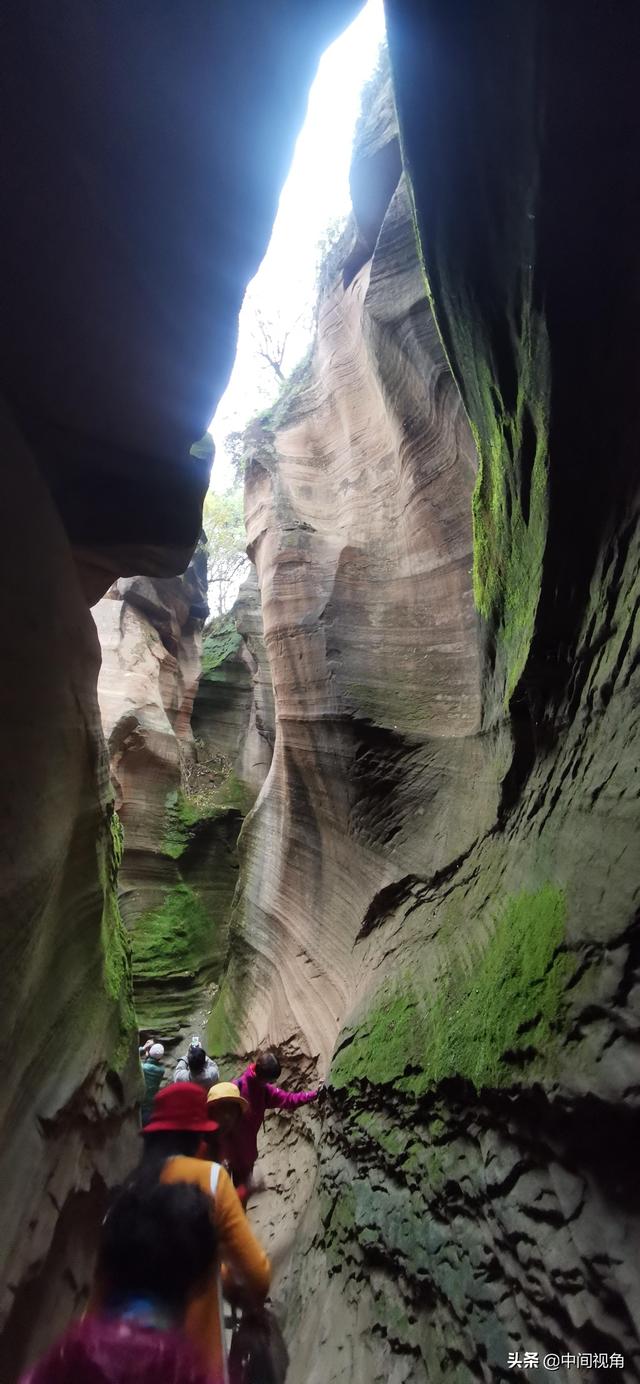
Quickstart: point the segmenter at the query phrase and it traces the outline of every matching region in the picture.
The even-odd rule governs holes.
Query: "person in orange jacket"
[[[175,1083],[162,1089],[154,1099],[150,1122],[141,1130],[144,1146],[140,1171],[162,1183],[191,1183],[199,1186],[209,1200],[219,1246],[219,1259],[224,1265],[225,1280],[240,1281],[244,1300],[259,1307],[267,1296],[271,1278],[271,1268],[268,1258],[251,1230],[231,1180],[224,1168],[202,1156],[207,1151],[206,1137],[218,1132],[218,1124],[210,1118],[204,1091],[193,1083]],[[203,1287],[192,1299],[187,1308],[184,1331],[216,1378],[224,1376],[226,1367],[220,1267],[218,1261]],[[92,1297],[92,1309],[99,1309],[110,1286],[97,1280]]]

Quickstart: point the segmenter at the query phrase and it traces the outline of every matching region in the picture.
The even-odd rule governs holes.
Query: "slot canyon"
[[[261,1047],[277,1050],[288,1089],[328,1084],[324,1101],[265,1121],[258,1165],[267,1187],[249,1203],[250,1222],[274,1263],[271,1301],[289,1350],[288,1384],[468,1384],[519,1378],[524,1351],[536,1353],[536,1380],[640,1380],[640,929],[638,920],[640,191],[640,12],[633,0],[385,0],[387,42],[358,119],[350,167],[351,215],[321,264],[310,351],[241,436],[248,575],[229,614],[210,618],[202,508],[215,449],[206,429],[231,372],[242,297],[264,254],[319,57],[362,8],[355,0],[220,4],[74,0],[49,10],[24,0],[3,14],[2,148],[7,216],[1,264],[5,532],[3,724],[2,1129],[0,1384],[12,1384],[85,1306],[107,1199],[139,1158],[140,1041],[160,1033],[171,1069],[195,1032],[230,1081]]]

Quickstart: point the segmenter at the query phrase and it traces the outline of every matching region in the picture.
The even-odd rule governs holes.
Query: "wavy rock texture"
[[[182,578],[153,581],[147,578],[121,579],[93,610],[103,654],[98,690],[117,808],[124,833],[124,851],[119,881],[122,915],[131,937],[135,1003],[139,1026],[171,1044],[205,1027],[226,945],[227,924],[238,872],[236,844],[244,813],[252,800],[252,790],[238,778],[234,743],[239,739],[243,691],[248,728],[250,681],[245,666],[234,657],[241,637],[231,628],[201,640],[206,605],[206,554],[201,551]],[[224,704],[235,698],[237,723],[234,728],[224,721]],[[194,739],[192,717],[199,732]]]
[[[2,701],[2,1092],[0,1327],[0,1377],[11,1384],[27,1358],[55,1334],[82,1299],[107,1187],[135,1156],[133,1104],[138,1093],[128,961],[115,904],[114,859],[118,849],[96,695],[99,652],[88,608],[123,573],[169,574],[184,569],[198,536],[209,465],[188,451],[214,411],[231,367],[241,297],[264,252],[318,56],[357,8],[347,0],[327,0],[306,8],[290,0],[275,10],[251,0],[225,7],[154,5],[72,3],[53,9],[43,25],[40,5],[29,0],[3,14],[3,49],[7,78],[0,97],[4,197],[14,211],[2,228],[0,352],[1,389],[17,428],[2,413],[4,654]],[[197,869],[190,823],[180,819],[180,852]]]
[[[102,652],[98,691],[103,727],[109,749],[116,808],[126,832],[126,852],[122,875],[123,888],[127,890],[127,872],[135,856],[150,854],[163,833],[167,792],[176,791],[181,784],[181,757],[192,755],[191,713],[200,675],[202,622],[208,611],[206,599],[206,559],[203,554],[182,578],[155,581],[144,577],[120,579],[93,610]],[[141,894],[140,904],[147,905],[148,892]],[[146,887],[153,892],[152,877]],[[138,872],[145,879],[142,863]]]
[[[234,772],[257,794],[262,787],[270,766],[275,735],[273,693],[268,659],[265,648],[260,600],[254,572],[241,588],[233,608],[223,622],[215,622],[205,638],[202,659],[202,670],[191,721],[198,759],[206,761],[216,757],[229,764]]]
[[[336,283],[322,303],[317,343],[308,377],[289,406],[287,426],[253,439],[246,494],[249,547],[256,564],[275,696],[277,729],[272,769],[244,836],[247,863],[244,878],[246,927],[236,941],[256,949],[251,970],[255,987],[244,1040],[304,1033],[306,1050],[328,1060],[344,1015],[374,979],[353,961],[353,946],[378,892],[393,889],[412,872],[435,873],[467,850],[495,813],[497,783],[480,730],[480,658],[471,591],[471,500],[475,449],[440,347],[424,289],[389,99],[381,136],[388,163],[394,158],[397,187],[384,214],[375,251],[346,287]],[[350,257],[360,232],[349,231],[344,252]],[[449,806],[444,814],[436,796],[444,784]],[[467,779],[475,777],[479,790],[470,801]]]
[[[593,1357],[622,1353],[628,1378],[640,1378],[637,1178],[639,1003],[637,907],[637,540],[632,518],[631,412],[615,430],[614,459],[604,445],[605,395],[596,379],[598,317],[583,269],[619,251],[625,264],[637,231],[637,177],[613,137],[631,118],[632,9],[623,5],[616,25],[592,11],[575,45],[563,14],[544,25],[541,8],[496,6],[486,32],[475,8],[389,3],[388,13],[403,133],[434,300],[481,451],[471,536],[475,448],[426,298],[406,183],[401,177],[380,222],[357,220],[368,172],[373,184],[366,207],[385,206],[394,140],[377,96],[353,168],[355,223],[332,257],[311,364],[249,442],[246,509],[274,688],[277,732],[270,774],[243,832],[242,894],[231,941],[230,966],[212,1028],[235,1049],[282,1041],[332,1073],[333,1102],[323,1121],[316,1181],[303,1138],[309,1205],[289,1192],[299,1234],[281,1293],[293,1358],[290,1381],[508,1379],[508,1352],[524,1348],[570,1357],[539,1377],[599,1378]],[[616,366],[627,380],[637,306],[618,284],[603,307]],[[566,281],[555,194],[572,220],[558,179],[568,171],[584,217],[583,253]],[[611,64],[612,107],[585,107],[600,40]],[[266,1149],[273,1185],[285,1188],[296,1157],[286,1133],[286,1167]],[[616,229],[586,194],[590,185],[615,192]],[[595,420],[603,448],[585,440],[578,477],[575,444]],[[579,376],[564,284],[581,327]],[[513,135],[503,157],[496,155],[505,119]],[[484,622],[480,639],[472,592],[472,570]],[[531,69],[532,30],[546,62]],[[540,284],[520,270],[534,260]],[[586,134],[597,125],[599,158]]]

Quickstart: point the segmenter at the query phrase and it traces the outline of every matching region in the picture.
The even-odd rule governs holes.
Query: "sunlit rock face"
[[[305,1050],[327,1062],[344,1016],[374,980],[353,954],[356,938],[370,929],[378,895],[415,876],[437,872],[465,852],[493,817],[497,787],[480,731],[480,653],[471,589],[471,500],[475,463],[473,441],[434,327],[421,272],[388,84],[375,107],[375,137],[368,122],[362,130],[363,157],[353,165],[364,201],[364,166],[371,180],[367,205],[377,209],[378,225],[366,225],[372,249],[345,289],[342,272],[367,250],[355,220],[334,253],[334,274],[320,308],[318,336],[307,375],[289,400],[277,408],[287,416],[274,430],[268,417],[259,436],[253,428],[245,496],[249,548],[256,565],[276,707],[276,745],[269,777],[242,839],[246,858],[241,948],[251,947],[253,991],[238,1037],[246,1044],[298,1034]],[[384,196],[376,201],[377,160],[369,151],[376,136],[385,177]]]
[[[200,676],[202,624],[208,610],[206,595],[206,559],[203,553],[183,577],[162,581],[149,578],[121,578],[92,610],[103,654],[98,689],[103,728],[108,743],[116,807],[126,833],[127,861],[154,848],[163,830],[166,793],[177,790],[181,781],[181,758],[192,754],[191,711]]]
[[[403,134],[434,305],[480,451],[480,460],[428,306],[405,177],[388,193],[393,140],[376,97],[375,136],[360,143],[385,186],[366,208],[386,206],[378,230],[357,220],[363,189],[353,177],[355,222],[331,258],[311,363],[250,441],[246,510],[274,688],[276,735],[272,768],[244,831],[240,902],[216,1030],[236,1050],[274,1041],[331,1078],[330,1107],[307,1117],[297,1160],[294,1134],[278,1120],[264,1150],[271,1185],[287,1195],[283,1220],[296,1225],[295,1251],[278,1286],[292,1355],[290,1381],[497,1379],[507,1372],[509,1352],[558,1353],[558,1378],[592,1376],[605,1357],[639,1379],[640,1293],[635,1153],[638,1137],[637,748],[637,533],[633,516],[637,321],[634,261],[638,239],[638,174],[624,153],[634,109],[629,55],[638,49],[633,7],[570,25],[559,9],[547,26],[536,6],[496,6],[486,30],[476,7],[389,2],[390,39]],[[609,344],[605,374],[627,382],[613,434],[600,369],[602,330]],[[574,225],[570,188],[581,211],[581,251],[565,275],[567,227]],[[283,1228],[268,1200],[254,1211],[278,1238]],[[604,80],[612,99],[595,109],[587,94]],[[605,268],[606,300],[593,302],[599,263]]]

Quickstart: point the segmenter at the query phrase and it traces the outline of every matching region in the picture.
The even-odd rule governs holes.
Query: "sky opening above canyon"
[[[279,393],[275,373],[261,361],[257,347],[260,318],[280,335],[289,332],[283,364],[284,374],[289,374],[308,348],[321,243],[330,227],[345,219],[350,209],[349,172],[354,130],[359,112],[362,89],[375,67],[385,35],[383,0],[369,0],[356,19],[324,53],[310,92],[306,118],[298,138],[289,174],[283,188],[269,246],[258,272],[248,286],[240,316],[237,354],[228,387],[209,426],[217,446],[210,487],[221,494],[235,481],[231,463],[225,452],[225,439],[230,432],[242,429],[256,413],[270,404]]]

